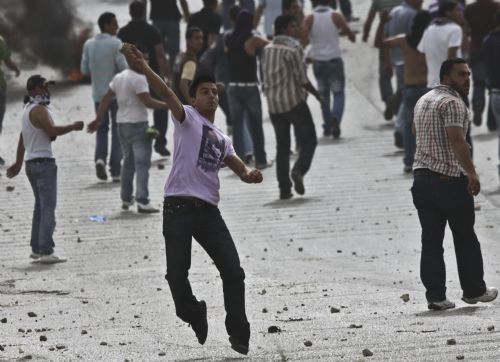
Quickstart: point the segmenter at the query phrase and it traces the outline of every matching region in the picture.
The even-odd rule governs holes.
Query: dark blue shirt
[[[500,89],[500,30],[493,32],[486,37],[483,44],[483,54],[487,72],[488,84],[490,88]]]

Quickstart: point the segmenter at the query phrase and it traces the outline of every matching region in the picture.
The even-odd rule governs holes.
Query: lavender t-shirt
[[[166,183],[164,191],[164,196],[186,196],[195,197],[214,205],[219,203],[219,189],[220,185],[218,175],[219,168],[224,167],[224,159],[235,154],[231,140],[223,132],[191,106],[184,106],[185,118],[182,124],[172,116],[174,127],[174,142],[173,163],[171,171]]]

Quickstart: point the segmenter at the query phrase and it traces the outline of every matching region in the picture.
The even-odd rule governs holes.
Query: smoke
[[[78,61],[79,57],[80,34],[77,34],[75,27],[82,23],[76,16],[72,0],[0,0],[0,34],[6,39],[10,48],[20,53],[25,58],[31,61],[41,62],[67,73],[73,69]]]

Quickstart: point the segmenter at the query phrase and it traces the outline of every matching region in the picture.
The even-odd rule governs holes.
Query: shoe
[[[263,163],[256,163],[255,168],[259,170],[262,170],[272,166],[272,163],[268,163],[267,162]]]
[[[386,121],[391,121],[394,115],[393,111],[391,107],[390,101],[386,102],[386,107],[383,114]]]
[[[403,136],[401,132],[397,131],[394,134],[394,138],[395,146],[398,148],[403,149],[404,147],[403,140]]]
[[[488,116],[486,124],[489,131],[496,131],[498,127],[496,119],[495,120],[494,116]]]
[[[199,302],[202,310],[202,315],[200,319],[196,322],[191,324],[191,328],[193,329],[195,333],[199,343],[203,345],[205,342],[207,338],[208,330],[207,313],[207,309],[205,301],[203,301],[203,300]]]
[[[473,114],[473,121],[474,125],[479,126],[481,126],[482,122],[482,114],[479,112]]]
[[[280,191],[280,200],[287,200],[292,198],[293,196],[292,192],[289,190],[285,191]]]
[[[334,139],[338,139],[340,136],[341,132],[340,127],[340,123],[338,120],[334,119],[333,118],[333,123],[332,134]]]
[[[120,183],[121,179],[120,176],[112,176],[112,182],[115,183]]]
[[[0,165],[5,165],[5,161],[1,156],[0,159]]]
[[[131,200],[132,201],[123,201],[122,199],[122,207],[121,207],[123,211],[128,211],[130,207],[134,204],[135,201],[133,197]]]
[[[244,159],[244,163],[248,165],[249,164],[253,161],[253,154],[251,153],[247,153],[246,155],[245,153]]]
[[[154,147],[155,152],[161,155],[162,156],[170,156],[171,154],[169,150],[164,146],[160,146],[156,145]]]
[[[40,264],[53,264],[65,262],[67,261],[67,259],[56,256],[53,251],[53,253],[46,255],[41,255],[41,257],[39,259]]]
[[[28,256],[32,259],[36,259],[35,260],[40,258],[42,255],[42,254],[34,252],[31,252],[30,256]]]
[[[451,302],[447,299],[444,300],[439,302],[429,302],[428,305],[428,309],[433,310],[445,310],[455,308],[455,304]]]
[[[473,298],[467,298],[463,296],[462,299],[465,302],[469,304],[476,304],[477,302],[481,302],[485,303],[490,302],[496,299],[498,295],[498,291],[495,287],[490,287],[486,289],[485,293],[480,296]]]
[[[303,181],[303,177],[300,173],[296,171],[292,171],[291,176],[292,179],[294,184],[294,190],[300,195],[304,195],[305,193],[305,189]]]
[[[154,208],[150,203],[146,204],[141,203],[137,202],[137,211],[140,213],[155,213],[159,212],[159,209]]]
[[[323,132],[323,136],[326,137],[328,137],[332,135],[332,129],[328,128],[324,128]]]
[[[97,178],[101,180],[106,181],[107,179],[106,166],[105,162],[101,159],[99,159],[95,162],[96,174]]]
[[[359,17],[349,16],[347,19],[348,22],[355,22],[360,20],[360,18]]]
[[[249,346],[248,343],[244,343],[237,339],[238,338],[232,337],[230,335],[229,339],[230,345],[231,343],[231,348],[237,352],[244,355],[247,355],[249,350]]]
[[[405,165],[404,168],[404,173],[409,174],[407,173],[412,173],[412,166],[410,165]]]

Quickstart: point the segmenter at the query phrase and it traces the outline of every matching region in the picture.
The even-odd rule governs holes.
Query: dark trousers
[[[416,170],[412,189],[413,201],[418,213],[422,229],[421,241],[422,245],[420,271],[421,279],[426,290],[426,297],[429,302],[437,302],[446,299],[446,272],[445,268],[443,242],[447,222],[452,232],[455,249],[459,278],[464,297],[472,298],[484,294],[486,288],[483,278],[483,263],[480,245],[474,230],[475,217],[473,197],[467,191],[467,177],[443,177],[438,174],[430,175],[418,175],[419,170]]]
[[[240,265],[239,256],[229,231],[217,207],[201,201],[171,197],[166,197],[164,202],[163,219],[163,234],[165,239],[167,270],[166,278],[169,284],[178,317],[187,323],[197,322],[201,315],[200,304],[193,294],[187,275],[191,265],[191,257],[192,237],[200,244],[214,262],[220,273],[223,285],[224,301],[226,313],[225,325],[229,335],[237,338],[243,342],[248,342],[250,335],[250,326],[245,313],[245,297],[244,272]]]
[[[306,174],[310,167],[317,144],[317,140],[314,123],[307,103],[304,101],[288,112],[276,114],[269,114],[275,131],[277,146],[276,167],[279,186],[281,191],[290,191],[292,186],[290,178],[290,149],[291,143],[290,130],[292,124],[294,126],[297,143],[299,147],[299,155],[291,171],[296,171],[302,175]]]
[[[156,139],[154,145],[155,148],[161,148],[166,147],[167,143],[166,134],[168,126],[168,110],[153,110],[154,127],[159,131],[159,135]],[[153,99],[163,101],[154,91],[151,87],[150,89],[150,94]]]

